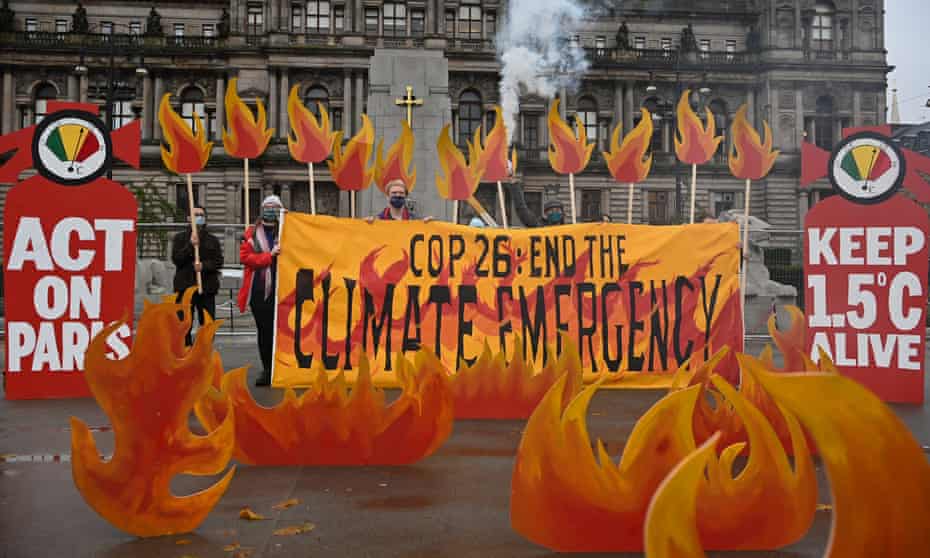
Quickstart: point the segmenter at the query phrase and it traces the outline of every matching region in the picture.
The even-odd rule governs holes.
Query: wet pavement
[[[0,558],[89,557],[229,558],[237,555],[257,557],[497,557],[508,558],[554,556],[524,539],[509,528],[509,491],[514,453],[524,425],[523,421],[457,421],[452,436],[436,454],[417,464],[405,467],[239,467],[226,494],[205,521],[193,534],[141,540],[116,530],[87,506],[71,482],[69,417],[75,415],[95,429],[94,435],[103,454],[111,453],[113,441],[107,417],[89,400],[0,402],[0,494]],[[662,392],[601,391],[594,399],[588,413],[591,435],[605,440],[612,455],[617,456],[638,417],[662,396]],[[800,543],[778,552],[709,553],[721,557],[820,558],[828,541],[831,511],[818,511],[812,530]],[[256,349],[248,338],[227,338],[216,341],[227,370],[257,360]],[[930,446],[930,406],[893,406],[923,446]],[[213,483],[217,477],[178,477],[172,487],[176,494],[187,494]],[[291,536],[276,536],[273,531],[310,522],[315,529]],[[281,395],[278,390],[252,388],[260,402],[271,405]],[[237,516],[244,505],[270,519],[263,521],[243,521]],[[820,466],[821,503],[829,504],[829,491]],[[294,497],[300,504],[277,512],[271,506]],[[638,554],[611,554],[615,556],[642,556]]]

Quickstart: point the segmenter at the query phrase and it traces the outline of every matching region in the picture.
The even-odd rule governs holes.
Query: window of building
[[[717,191],[711,193],[711,210],[714,217],[718,217],[725,211],[736,209],[742,209],[744,203],[743,196],[743,192],[737,191]]]
[[[727,39],[725,43],[725,49],[727,53],[727,60],[733,60],[734,57],[733,54],[736,50],[736,41]]]
[[[309,0],[306,5],[306,32],[325,34],[329,32],[330,28],[330,4],[328,0]]]
[[[485,29],[486,37],[492,38],[496,35],[497,29],[497,16],[496,12],[492,11],[488,11],[485,15]]]
[[[345,6],[335,6],[333,10],[334,29],[338,32],[344,30],[345,26]]]
[[[25,31],[30,32],[38,32],[38,20],[35,18],[26,18],[24,27]]]
[[[922,152],[927,151],[930,147],[930,132],[919,132],[917,136],[916,147],[917,150]]]
[[[646,49],[646,38],[643,36],[638,36],[634,38],[634,48],[638,50],[642,50]]]
[[[297,3],[293,3],[291,6],[291,32],[298,32],[302,29],[304,13],[302,4]]]
[[[100,25],[100,29],[102,34],[107,35],[112,35],[114,30],[113,22],[107,21],[102,21]]]
[[[573,48],[580,48],[581,44],[581,39],[580,35],[575,34],[577,35],[572,35],[570,38],[570,46]]]
[[[48,83],[44,83],[36,87],[34,95],[33,116],[33,124],[37,124],[41,122],[44,117],[48,114],[47,104],[49,100],[55,100],[57,97],[57,91],[54,86]]]
[[[210,38],[215,36],[215,28],[214,24],[202,24],[202,36],[205,37]]]
[[[182,92],[180,96],[181,106],[181,116],[191,129],[195,132],[195,114],[199,116],[205,127],[208,128],[208,124],[203,91],[196,87],[187,87]],[[207,135],[209,136],[211,131],[207,129]]]
[[[662,191],[648,191],[647,196],[648,224],[660,225],[669,224],[670,220],[670,196],[668,192]]]
[[[458,16],[457,35],[462,38],[469,39],[480,39],[482,30],[482,20],[481,7],[476,5],[464,5],[459,7]]]
[[[597,56],[605,56],[607,47],[607,40],[605,36],[597,36],[595,39],[595,50]]]
[[[718,135],[724,136],[723,142],[722,140],[715,154],[716,162],[724,162],[727,156],[728,150],[728,144],[727,131],[729,130],[728,113],[726,103],[720,99],[715,99],[709,103],[708,107],[713,115]]]
[[[834,132],[834,105],[832,97],[828,96],[821,96],[816,101],[816,116],[806,122],[808,134],[812,135],[816,145],[829,151],[832,151],[835,139]]]
[[[658,98],[654,97],[650,97],[644,101],[643,106],[651,113],[653,120],[653,133],[650,145],[651,151],[655,153],[662,151],[662,133],[663,123],[659,108],[660,104]],[[634,126],[639,124],[641,120],[641,114],[634,115]]]
[[[135,35],[142,35],[142,26],[141,22],[137,21],[133,21],[129,23],[130,34]]]
[[[831,2],[821,2],[815,5],[813,17],[811,21],[811,45],[814,50],[828,51],[833,49],[833,20],[834,8]]]
[[[68,32],[69,28],[69,24],[68,20],[64,19],[57,19],[55,23],[55,28],[57,33],[64,33]]]
[[[252,3],[247,6],[247,30],[249,34],[254,35],[260,34],[263,32],[264,20],[264,5]]]
[[[458,145],[464,145],[472,138],[475,131],[482,124],[482,105],[480,96],[474,91],[469,90],[462,93],[459,99],[458,112]]]
[[[175,206],[177,210],[179,218],[189,215],[189,209],[187,189],[187,183],[175,184]],[[200,195],[201,191],[200,184],[194,183],[192,185],[192,190],[194,205],[202,207]]]
[[[256,222],[261,214],[261,203],[263,196],[262,191],[258,188],[250,187],[248,194],[249,214],[249,218],[253,223]],[[240,201],[240,219],[244,221],[245,220],[244,207]],[[241,191],[242,187],[237,190]]]
[[[445,31],[448,36],[455,36],[455,10],[446,10],[445,15]]]
[[[425,12],[421,9],[411,10],[411,34],[418,37],[423,36],[425,29]]]
[[[176,23],[173,28],[174,32],[174,37],[184,37],[185,33],[185,25],[182,23]]]
[[[529,150],[537,149],[540,143],[539,132],[539,116],[535,114],[530,114],[528,113],[523,115],[523,143],[525,148]]]
[[[543,215],[543,193],[538,191],[524,191],[524,198],[529,210],[532,215]]]
[[[365,8],[365,30],[367,34],[377,35],[379,31],[379,12],[378,8],[370,8]]]
[[[711,43],[709,39],[699,39],[699,49],[701,53],[701,58],[706,59],[708,55],[707,54],[710,50]]]
[[[111,108],[112,114],[111,113],[110,123],[111,129],[115,129],[119,128],[135,119],[132,109],[132,104],[131,100],[124,99],[114,101]]]
[[[578,110],[576,114],[576,125],[584,127],[587,138],[589,142],[597,143],[598,137],[597,107],[595,101],[589,97],[582,97],[579,101],[578,106]]]
[[[600,221],[603,214],[602,207],[602,198],[601,191],[597,189],[581,189],[581,220],[588,222]]]
[[[385,3],[383,6],[383,34],[386,36],[406,36],[406,5],[399,3]]]
[[[661,49],[665,51],[671,51],[672,49],[672,45],[673,43],[671,38],[663,37],[661,40]]]

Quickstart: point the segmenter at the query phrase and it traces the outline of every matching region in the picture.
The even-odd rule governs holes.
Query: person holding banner
[[[197,229],[195,234],[188,228],[176,234],[172,242],[172,260],[176,268],[173,283],[179,303],[182,299],[184,291],[198,285],[197,274],[201,274],[202,291],[195,293],[191,301],[191,314],[196,313],[200,327],[205,324],[204,312],[209,313],[210,319],[215,318],[215,297],[220,285],[219,274],[224,262],[223,252],[218,238],[206,230],[206,211],[200,207],[194,207],[193,213]],[[200,263],[195,263],[194,246],[200,246]],[[192,345],[190,329],[186,336],[186,345]]]
[[[406,185],[402,179],[394,179],[387,184],[386,191],[389,203],[382,212],[375,216],[368,217],[366,220],[369,224],[373,223],[376,219],[385,220],[417,220],[418,218],[412,210],[408,208],[406,204],[408,191]],[[424,217],[422,222],[428,222],[432,220],[432,217]]]
[[[244,267],[244,275],[238,298],[240,311],[244,312],[247,306],[251,309],[256,325],[258,346],[263,369],[255,382],[256,386],[270,386],[271,376],[274,332],[275,296],[277,257],[280,253],[280,245],[278,235],[279,221],[283,206],[279,197],[275,195],[269,195],[263,200],[261,216],[258,222],[247,230],[240,248],[240,260]]]

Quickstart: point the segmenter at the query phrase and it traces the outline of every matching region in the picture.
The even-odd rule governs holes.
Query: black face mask
[[[396,209],[400,209],[404,207],[405,203],[405,196],[390,196],[390,205]]]

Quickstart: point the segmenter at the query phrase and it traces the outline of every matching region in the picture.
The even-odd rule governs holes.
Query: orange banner
[[[661,387],[669,385],[671,375],[684,361],[702,362],[724,345],[742,351],[743,330],[739,288],[738,227],[734,224],[701,224],[681,226],[646,226],[596,223],[523,230],[483,229],[438,222],[363,221],[289,213],[283,225],[278,269],[276,333],[272,384],[278,386],[309,386],[318,368],[343,372],[353,382],[360,353],[365,352],[371,361],[376,385],[395,386],[394,360],[400,351],[413,353],[421,347],[434,351],[451,372],[470,365],[487,346],[510,357],[517,351],[541,368],[570,342],[578,348],[588,381],[600,378],[620,386],[634,375],[638,386]],[[735,374],[725,363],[720,372]]]

